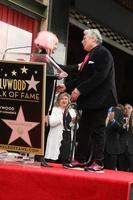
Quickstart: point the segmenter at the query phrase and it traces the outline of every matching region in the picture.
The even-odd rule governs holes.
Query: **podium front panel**
[[[44,140],[45,128],[44,124],[45,108],[45,103],[46,67],[45,63],[26,62],[4,61],[0,61],[0,150],[4,150],[16,152],[30,153],[34,155],[43,155],[44,149]]]

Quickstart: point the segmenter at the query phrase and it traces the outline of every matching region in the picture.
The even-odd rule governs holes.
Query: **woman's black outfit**
[[[46,66],[46,100],[45,111],[45,115],[47,115],[51,113],[55,95],[56,84],[58,77],[55,73],[54,75],[54,67],[50,62],[48,63],[47,61]],[[40,156],[41,155],[36,155],[35,158],[35,160],[40,161],[42,166],[48,166],[44,158],[44,155]],[[44,146],[46,146],[46,142],[49,130],[49,126],[45,126],[45,131],[44,142]],[[46,50],[43,50],[39,53],[42,54],[46,54]]]

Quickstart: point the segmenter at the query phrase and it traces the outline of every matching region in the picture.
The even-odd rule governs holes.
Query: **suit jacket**
[[[105,132],[105,152],[109,153],[110,154],[119,154],[120,152],[120,137],[123,131],[123,121],[124,117],[123,113],[120,109],[116,108],[114,108],[115,116],[115,121],[113,122],[109,122],[106,127]]]
[[[117,105],[117,96],[115,82],[115,78],[114,63],[113,58],[111,54],[104,46],[100,45],[99,45],[92,50],[91,49],[89,58],[85,64],[83,69],[77,74],[76,78],[73,79],[66,83],[67,92],[71,93],[72,92],[74,88],[76,88],[80,91],[81,95],[79,97],[77,101],[78,108],[81,109],[102,109]],[[69,70],[75,70],[75,72],[78,68],[78,66],[71,66],[73,67],[67,66],[63,68],[65,71],[69,72]]]
[[[133,155],[133,111],[130,117],[129,124],[129,128],[128,130],[124,129],[123,130],[123,134],[121,134],[120,139],[120,153],[124,153],[126,150],[129,154]]]

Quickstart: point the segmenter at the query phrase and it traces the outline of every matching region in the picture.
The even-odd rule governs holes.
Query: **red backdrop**
[[[39,30],[39,25],[40,23],[38,19],[34,19],[20,12],[6,6],[2,4],[0,4],[0,21],[1,21],[5,22],[9,24],[17,27],[23,29],[32,33],[32,45],[33,43],[33,42]],[[32,52],[36,51],[35,50],[35,48],[33,44],[32,47],[33,45]]]

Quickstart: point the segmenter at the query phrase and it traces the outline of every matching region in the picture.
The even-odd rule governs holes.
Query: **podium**
[[[27,153],[42,155],[44,151],[44,136],[45,132],[44,119],[45,114],[46,84],[46,63],[27,62],[17,61],[0,61],[0,122],[0,150],[4,150],[16,152]]]
[[[53,95],[55,88],[52,88],[53,91],[50,92],[49,84],[47,84],[47,92],[46,88],[47,77],[53,77],[48,81],[54,81],[55,77],[57,77],[56,72],[57,71],[65,77],[66,73],[46,54],[9,54],[9,58],[6,53],[6,60],[1,60],[0,63],[0,151],[4,151],[21,153],[35,155],[44,155],[45,133],[45,115],[48,107],[45,103],[50,104],[50,99],[52,95],[52,102],[53,100]],[[47,74],[47,71],[51,71],[52,68],[52,74]],[[50,65],[52,67],[50,70]]]
[[[47,76],[46,71],[47,64],[52,65],[53,69],[53,74],[58,68],[58,73],[65,73],[48,55],[38,54],[13,54],[9,54],[4,55],[4,60],[0,60],[0,134],[1,132],[0,141],[0,151],[6,150],[7,151],[17,152],[30,154],[35,155],[44,155],[45,131],[45,125],[44,121],[46,105],[46,78]],[[54,74],[50,75],[53,77]]]

